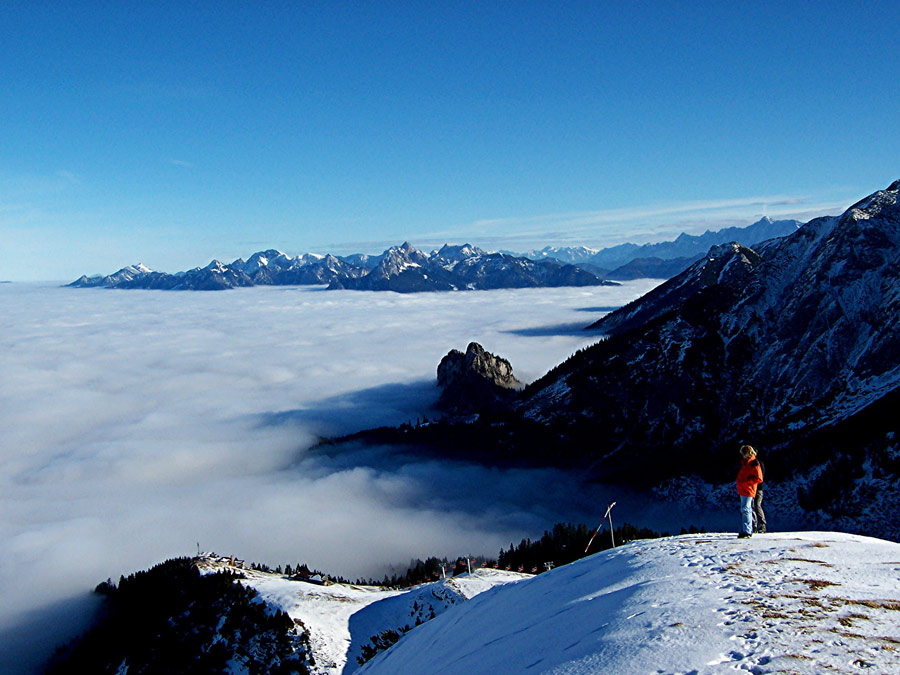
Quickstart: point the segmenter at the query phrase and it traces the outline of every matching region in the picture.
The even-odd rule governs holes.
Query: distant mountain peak
[[[217,259],[213,259],[203,270],[218,272],[223,272],[227,269],[226,265]]]
[[[446,244],[436,251],[435,255],[441,258],[449,260],[460,261],[470,258],[479,256],[488,255],[485,251],[468,243],[461,245],[452,245]]]

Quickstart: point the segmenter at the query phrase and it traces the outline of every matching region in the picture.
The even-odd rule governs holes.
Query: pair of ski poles
[[[612,542],[612,547],[615,547],[613,527],[611,519],[611,510],[616,504],[616,502],[612,502],[607,508],[603,518],[599,526],[590,539],[585,549],[585,553],[587,553],[590,546],[594,539],[603,527],[603,523],[609,518],[611,540]]]

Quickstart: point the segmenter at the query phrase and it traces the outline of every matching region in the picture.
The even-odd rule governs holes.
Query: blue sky
[[[140,262],[169,273],[274,247],[288,252],[377,252],[408,239],[420,247],[469,241],[487,248],[521,250],[547,244],[607,245],[654,240],[754,220],[762,215],[808,217],[834,212],[900,177],[896,80],[898,6],[894,3],[793,2],[595,3],[469,2],[276,3],[0,2],[0,280],[69,279]]]

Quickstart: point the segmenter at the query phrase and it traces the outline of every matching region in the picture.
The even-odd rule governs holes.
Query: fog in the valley
[[[196,554],[198,548],[274,565],[299,562],[344,577],[377,576],[416,557],[490,554],[526,536],[537,537],[557,520],[596,522],[612,495],[553,470],[499,469],[382,454],[369,448],[330,458],[308,452],[317,438],[434,415],[436,365],[447,351],[474,340],[511,361],[520,380],[530,381],[597,337],[576,329],[653,287],[647,280],[611,287],[416,294],[332,292],[318,288],[264,287],[209,293],[100,290],[9,284],[0,288],[0,665],[30,664],[89,615],[89,591],[100,581],[146,568],[170,557]],[[638,515],[621,512],[620,518],[643,524]]]

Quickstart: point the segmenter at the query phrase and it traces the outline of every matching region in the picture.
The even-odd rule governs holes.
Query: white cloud
[[[20,663],[29,663],[20,635],[39,610],[81,596],[101,580],[147,567],[168,557],[194,554],[196,546],[274,564],[301,562],[344,576],[375,575],[414,556],[491,553],[562,518],[574,520],[595,515],[596,488],[575,489],[573,479],[551,471],[504,470],[395,457],[370,449],[331,458],[307,452],[317,435],[346,433],[376,424],[396,424],[422,416],[435,398],[435,367],[444,353],[474,340],[511,360],[520,379],[532,380],[591,340],[589,336],[531,329],[591,322],[600,315],[579,310],[622,304],[650,286],[639,281],[620,288],[556,289],[408,295],[325,291],[307,288],[255,288],[216,293],[80,290],[16,284],[0,286],[0,351],[3,355],[0,406],[0,665],[13,652]],[[54,644],[75,623],[46,622],[38,633]],[[30,630],[35,654],[44,647]],[[71,614],[85,605],[64,605]]]

